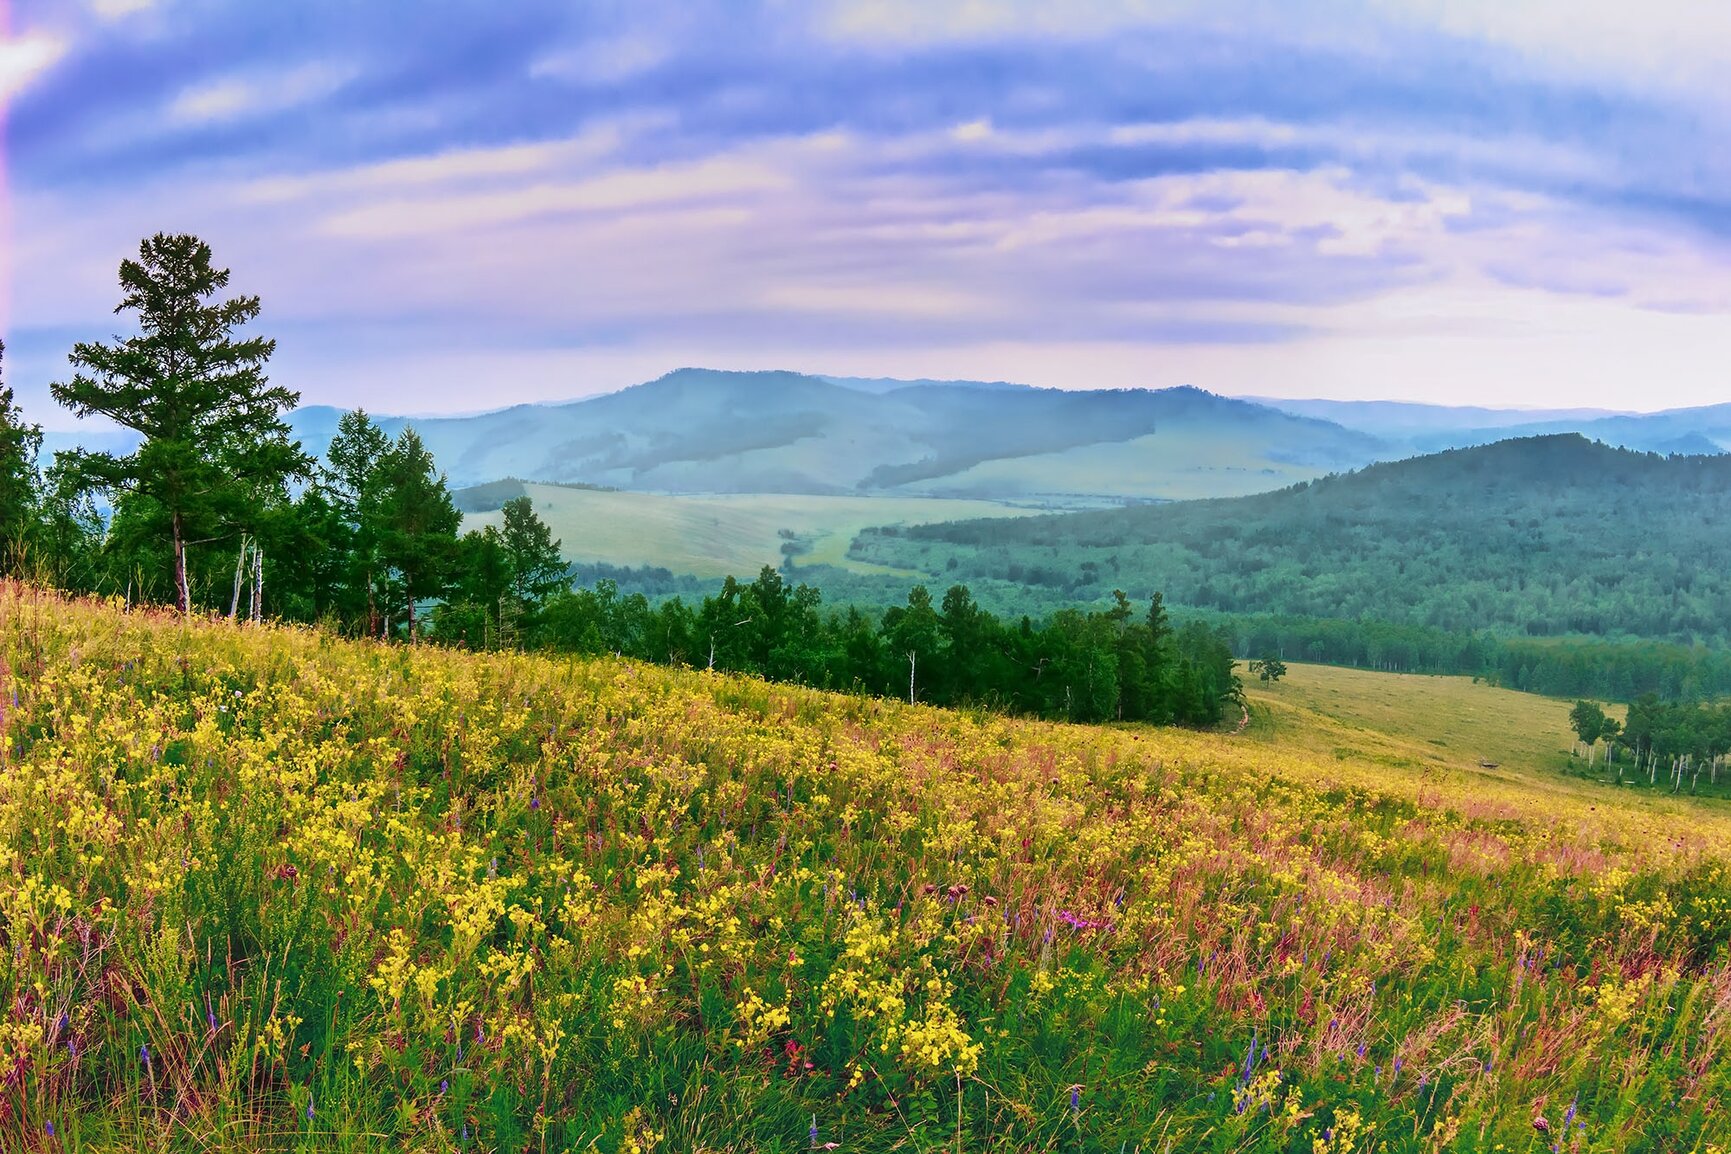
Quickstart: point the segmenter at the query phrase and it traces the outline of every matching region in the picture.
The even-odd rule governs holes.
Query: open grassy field
[[[1354,679],[1309,669],[1256,698],[1257,722],[1241,735],[1025,723],[632,664],[351,644],[309,631],[186,622],[0,587],[0,1148],[60,1150],[867,1151],[1718,1151],[1731,1141],[1730,820],[1720,807],[1620,793],[1527,768],[1512,744],[1496,776],[1459,767],[1451,740],[1469,762],[1502,727],[1473,710],[1408,732],[1417,707],[1350,692]]]
[[[1255,445],[1230,428],[1185,430],[1182,435],[1154,434],[1120,442],[984,462],[932,483],[946,492],[1001,496],[1092,493],[1169,500],[1240,496],[1273,490],[1316,477],[1328,470],[1320,465],[1276,460],[1267,445]]]
[[[1355,734],[1368,735],[1381,756],[1391,746],[1414,767],[1476,769],[1487,760],[1514,774],[1568,769],[1573,738],[1568,721],[1570,702],[1500,688],[1465,677],[1404,674],[1290,662],[1288,677],[1272,685],[1251,680],[1246,690],[1260,709],[1254,731],[1274,743],[1301,742],[1325,753],[1355,756]]]
[[[1041,509],[998,502],[907,497],[863,497],[784,494],[715,494],[671,495],[579,489],[529,483],[525,486],[538,514],[563,542],[566,559],[588,563],[601,562],[621,566],[660,565],[679,575],[753,577],[763,565],[780,566],[788,533],[801,543],[795,564],[829,564],[864,573],[900,573],[892,568],[848,559],[847,548],[858,531],[873,525],[918,524],[959,519],[1028,515]],[[492,512],[466,515],[465,530],[499,522],[503,514]]]

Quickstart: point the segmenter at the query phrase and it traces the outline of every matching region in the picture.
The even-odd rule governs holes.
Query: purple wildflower
[[[55,1137],[56,1133],[55,1127],[52,1121],[45,1122],[45,1132],[47,1136],[51,1138]]]
[[[815,1113],[812,1118],[808,1134],[809,1142],[812,1148],[816,1148],[818,1144],[819,1134]]]
[[[1070,1089],[1070,1109],[1073,1116],[1079,1113],[1080,1095],[1080,1085],[1073,1085]]]
[[[538,797],[532,796],[529,803],[529,808],[532,810],[538,810],[540,807],[540,801]]]
[[[148,1043],[144,1043],[140,1049],[140,1055],[142,1063],[148,1068],[152,1066],[152,1058]]]
[[[448,1079],[442,1079],[439,1085],[439,1094],[442,1096],[448,1092]]]
[[[309,1100],[306,1109],[306,1117],[308,1121],[312,1121],[315,1116],[314,1100],[309,1095]]]

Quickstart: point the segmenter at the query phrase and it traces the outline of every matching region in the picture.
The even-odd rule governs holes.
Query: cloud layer
[[[947,4],[853,0],[818,3],[471,3],[193,0],[22,0],[0,42],[11,207],[8,369],[36,417],[71,339],[113,331],[114,267],[149,232],[186,229],[208,237],[242,289],[263,294],[280,379],[314,400],[401,410],[465,410],[612,388],[687,363],[884,375],[1010,378],[1067,386],[1196,384],[1221,391],[1644,408],[1724,399],[1731,344],[1731,112],[1714,68],[1731,54],[1731,18],[1692,5],[1532,4],[1372,0]]]

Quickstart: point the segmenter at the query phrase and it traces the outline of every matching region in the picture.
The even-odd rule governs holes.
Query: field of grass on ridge
[[[858,533],[869,526],[1028,515],[1043,510],[993,501],[895,496],[832,496],[801,494],[659,494],[576,488],[532,483],[522,485],[537,513],[564,543],[567,560],[627,567],[651,566],[700,577],[754,576],[763,565],[781,566],[784,531],[795,535],[802,549],[795,564],[829,564],[860,573],[901,574],[901,570],[850,559],[847,552]],[[502,513],[469,513],[464,520],[465,530],[500,524]]]
[[[948,712],[643,665],[351,644],[311,631],[198,623],[0,587],[0,996],[0,1129],[6,1149],[798,1151],[980,1150],[1223,1151],[1617,1150],[1716,1151],[1727,1142],[1731,822],[1717,808],[1625,795],[1531,775],[1495,779],[1399,764],[1373,732],[1296,704],[1257,705],[1275,720],[1239,735],[1066,726]],[[1305,691],[1306,670],[1257,700]]]

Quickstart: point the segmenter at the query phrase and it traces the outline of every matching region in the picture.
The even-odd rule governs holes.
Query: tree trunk
[[[237,617],[239,601],[247,552],[247,537],[243,534],[235,571],[230,609],[227,616],[232,623]]]
[[[409,642],[414,645],[418,639],[418,625],[415,602],[411,594],[406,597],[407,609],[407,618],[409,630]]]
[[[374,582],[374,576],[370,567],[366,572],[365,578],[367,593],[367,624],[368,636],[377,639],[382,632],[375,603]]]
[[[915,704],[915,671],[917,654],[915,650],[909,650],[907,655],[908,657],[910,670],[909,679],[909,701],[910,705]]]
[[[177,510],[172,517],[173,542],[177,600],[179,609],[184,615],[190,613],[190,595],[188,582],[185,552],[186,548],[183,536],[181,515]]]

